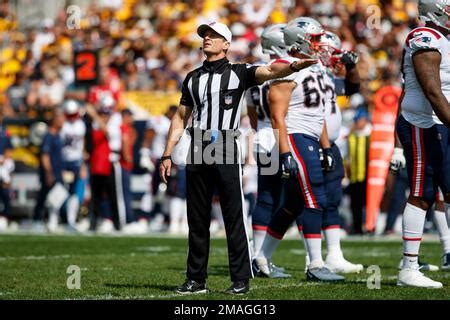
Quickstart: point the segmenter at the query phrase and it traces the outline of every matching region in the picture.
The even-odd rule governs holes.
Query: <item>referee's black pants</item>
[[[187,278],[202,283],[207,277],[207,266],[209,258],[211,210],[213,194],[217,186],[226,231],[228,250],[230,275],[232,281],[246,280],[253,277],[246,225],[246,216],[242,186],[242,168],[239,162],[231,164],[188,164],[186,169],[187,197],[187,214],[189,229],[189,248],[187,264]]]

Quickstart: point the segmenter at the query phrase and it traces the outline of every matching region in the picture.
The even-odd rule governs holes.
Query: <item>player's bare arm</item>
[[[450,105],[441,89],[440,71],[441,55],[438,51],[432,50],[420,50],[412,58],[416,75],[419,82],[425,95],[430,102],[434,111],[439,119],[448,127],[450,127]]]
[[[403,87],[401,95],[399,99],[397,113],[397,117],[396,115],[397,122],[399,117],[399,116],[401,112],[401,104],[403,100],[405,93],[405,91]],[[396,129],[394,133],[395,137],[395,147],[398,148],[402,148],[402,145],[398,136],[397,131]]]
[[[271,114],[271,118],[272,126],[274,130],[278,130],[278,141],[280,150],[280,154],[285,153],[290,151],[288,142],[286,125],[285,118],[287,113],[292,92],[296,86],[295,82],[291,81],[277,81],[271,85],[269,92],[269,102]]]
[[[170,157],[171,154],[175,146],[178,142],[182,135],[183,131],[186,127],[189,119],[191,115],[193,108],[189,106],[180,105],[178,110],[172,118],[167,141],[165,149],[162,157]],[[167,179],[170,175],[171,165],[172,163],[170,159],[166,159],[161,162],[159,170],[161,178],[164,183],[167,183]]]
[[[255,107],[250,105],[247,105],[247,114],[250,120],[250,124],[253,130],[257,130],[257,126],[258,118],[257,112]]]
[[[54,176],[53,175],[51,162],[50,157],[48,153],[44,153],[41,157],[42,165],[46,174],[46,182],[48,187],[49,187],[53,184],[54,180]]]
[[[94,121],[99,125],[99,129],[104,132],[107,137],[108,137],[107,123],[103,120],[97,112],[94,106],[90,104],[87,104],[86,107],[86,112],[92,119]]]
[[[299,71],[308,67],[318,62],[318,59],[304,59],[295,61],[290,64],[282,63],[275,63],[270,65],[262,66],[258,67],[255,72],[256,81],[260,84],[264,83],[266,81],[274,79],[283,78],[288,76],[295,72]]]

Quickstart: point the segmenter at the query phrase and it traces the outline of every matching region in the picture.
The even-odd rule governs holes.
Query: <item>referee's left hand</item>
[[[159,169],[160,176],[163,182],[167,184],[168,177],[170,177],[171,168],[172,162],[170,159],[166,159],[166,160],[161,161]]]

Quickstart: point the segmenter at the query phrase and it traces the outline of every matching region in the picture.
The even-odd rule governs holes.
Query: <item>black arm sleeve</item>
[[[194,103],[191,95],[189,91],[188,86],[189,79],[190,79],[192,74],[190,73],[189,73],[183,82],[181,91],[182,95],[180,99],[180,104],[185,106],[192,107],[194,106]]]
[[[246,65],[244,64],[242,65],[245,69],[245,89],[258,85],[260,83],[257,83],[256,78],[256,72],[257,66]]]

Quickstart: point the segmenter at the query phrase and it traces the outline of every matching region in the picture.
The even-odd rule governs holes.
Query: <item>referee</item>
[[[168,139],[159,169],[162,180],[166,183],[171,170],[171,154],[188,123],[188,119],[192,116],[192,125],[188,130],[191,136],[191,144],[187,164],[187,214],[189,229],[189,245],[186,279],[185,283],[175,290],[180,294],[204,293],[208,291],[206,284],[210,234],[209,230],[211,218],[210,214],[213,194],[216,188],[219,192],[228,245],[229,265],[232,284],[227,292],[233,294],[246,293],[249,289],[249,279],[253,277],[252,273],[247,231],[245,226],[246,216],[242,187],[242,174],[238,143],[241,102],[246,89],[272,79],[284,77],[318,62],[312,59],[296,61],[290,64],[284,63],[256,67],[243,64],[232,64],[225,57],[233,36],[227,26],[218,22],[200,25],[197,30],[198,35],[203,38],[203,49],[206,59],[202,66],[188,73],[182,85],[182,95],[178,110],[171,122]]]

